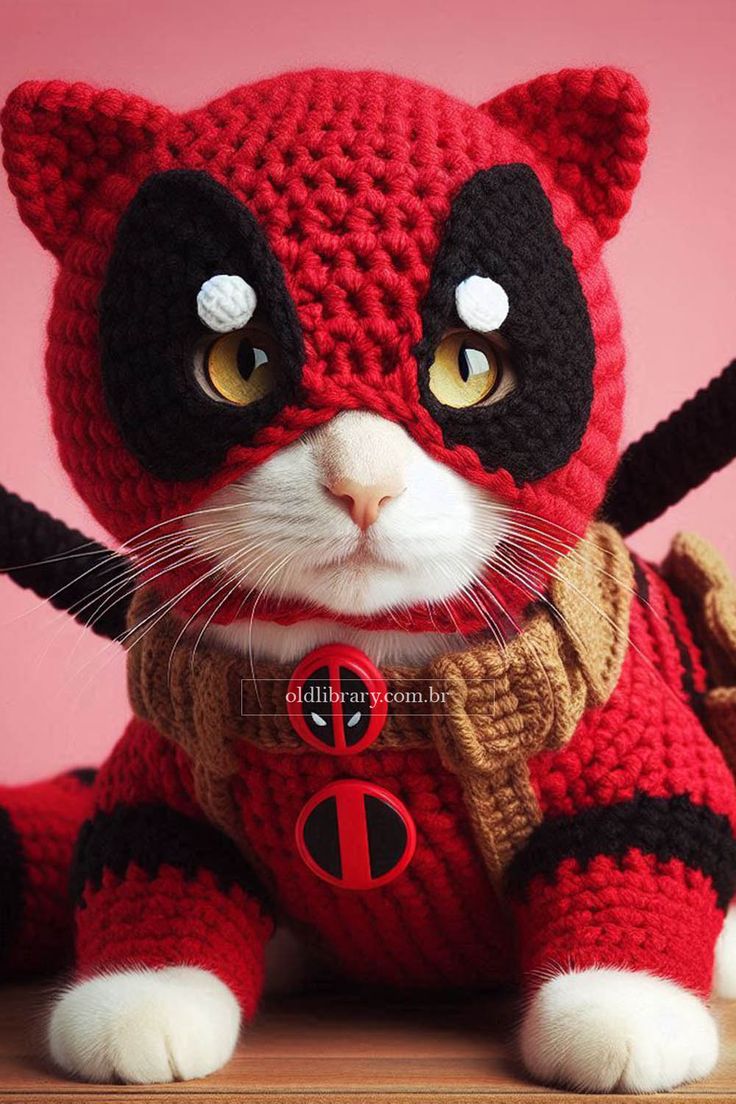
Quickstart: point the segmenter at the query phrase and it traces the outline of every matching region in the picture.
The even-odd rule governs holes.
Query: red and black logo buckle
[[[299,663],[290,680],[287,692],[287,711],[294,730],[309,746],[332,755],[340,756],[359,753],[371,745],[382,731],[387,715],[387,685],[381,673],[359,649],[349,646],[331,644],[313,651]]]
[[[366,782],[347,779],[333,782],[309,800],[300,813],[295,830],[296,845],[302,859],[313,873],[331,884],[353,890],[364,890],[385,885],[400,875],[411,861],[417,841],[413,818],[402,802],[388,790]],[[333,756],[354,755],[368,748],[377,738],[385,725],[388,703],[386,681],[372,662],[356,647],[331,644],[313,651],[295,668],[287,692],[287,709],[293,729],[311,747]]]
[[[412,817],[399,799],[383,788],[357,780],[342,780],[330,784],[312,797],[302,810],[296,826],[297,847],[304,862],[320,878],[334,885],[353,890],[377,888],[392,881],[404,871],[413,857],[416,844],[416,830]]]

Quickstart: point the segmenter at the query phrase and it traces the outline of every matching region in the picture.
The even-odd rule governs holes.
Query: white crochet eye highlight
[[[218,333],[227,333],[244,327],[250,322],[257,305],[257,296],[252,286],[239,276],[233,275],[217,274],[203,283],[197,295],[197,308],[200,319],[211,330]]]
[[[456,288],[455,299],[458,316],[467,327],[479,333],[488,334],[498,329],[507,317],[509,309],[509,301],[506,292],[502,286],[491,278],[478,275],[472,275],[461,282]]]

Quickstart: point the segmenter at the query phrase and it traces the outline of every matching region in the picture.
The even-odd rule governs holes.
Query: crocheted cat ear
[[[11,93],[0,116],[5,163],[10,187],[16,198],[21,216],[43,246],[57,255],[61,254],[79,222],[86,198],[101,178],[122,165],[132,152],[151,144],[170,114],[165,108],[154,106],[142,98],[113,90],[99,90],[82,83],[50,82],[24,82]]]
[[[593,223],[602,239],[613,238],[630,205],[633,191],[639,180],[641,164],[646,152],[648,102],[645,92],[633,76],[616,68],[570,69],[540,77],[512,88],[482,105],[480,109],[490,115],[501,125],[515,132],[552,164],[557,184],[573,196],[578,207]]]

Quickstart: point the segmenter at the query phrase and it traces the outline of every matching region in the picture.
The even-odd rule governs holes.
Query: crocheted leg
[[[206,1075],[227,1061],[236,1042],[242,1016],[250,1019],[258,1003],[263,981],[265,945],[273,929],[258,881],[237,845],[205,819],[195,801],[187,757],[148,726],[134,721],[99,774],[95,787],[96,810],[81,830],[72,871],[72,889],[76,904],[77,979],[55,1004],[50,1020],[49,1039],[52,1056],[66,1071],[93,1081],[157,1082]]]
[[[4,975],[15,976],[58,969],[70,959],[73,945],[73,912],[68,889],[72,852],[81,824],[91,811],[94,770],[80,770],[66,773],[45,781],[17,787],[0,787],[0,966]]]
[[[715,944],[724,917],[710,878],[677,859],[664,860],[632,848],[622,859],[599,854],[586,863],[572,857],[561,861],[553,877],[538,875],[530,880],[517,907],[524,978],[531,997],[521,1034],[522,1054],[529,1070],[541,1080],[595,1092],[665,1090],[706,1075],[717,1061],[717,1030],[701,998],[709,994]]]
[[[59,1000],[51,1016],[49,1037],[52,1056],[66,1071],[97,1081],[153,1082],[204,1076],[228,1060],[237,1039],[241,1012],[246,1019],[253,1015],[262,989],[265,945],[273,927],[260,902],[257,885],[236,847],[214,827],[162,805],[148,805],[118,806],[112,814],[98,813],[83,829],[78,849],[77,982]]]

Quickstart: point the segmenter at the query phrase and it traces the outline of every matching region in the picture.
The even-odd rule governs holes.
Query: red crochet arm
[[[647,971],[675,981],[703,996],[710,992],[715,942],[734,891],[736,803],[734,781],[720,754],[702,728],[696,716],[704,682],[703,671],[678,603],[650,570],[639,565],[637,581],[641,598],[632,611],[631,645],[617,689],[606,707],[587,716],[570,744],[561,752],[543,754],[533,765],[533,777],[545,818],[509,869],[518,922],[523,973],[528,986],[535,986],[554,970],[608,966]]]
[[[273,927],[258,882],[235,844],[204,818],[194,799],[185,755],[148,726],[134,719],[97,779],[95,812],[81,832],[71,879],[76,900],[76,945],[78,972],[81,978],[105,970],[138,965],[152,967],[179,965],[198,966],[214,973],[234,991],[246,1018],[253,1014],[262,990],[264,949]]]

